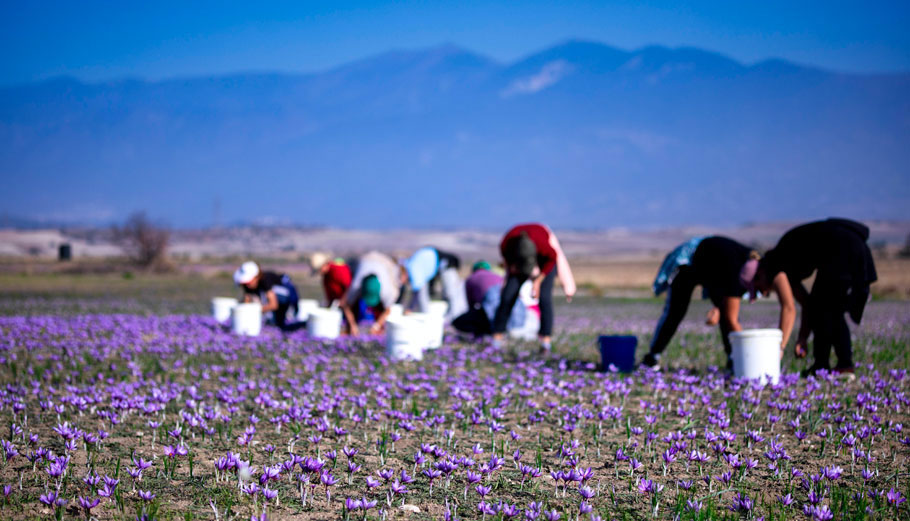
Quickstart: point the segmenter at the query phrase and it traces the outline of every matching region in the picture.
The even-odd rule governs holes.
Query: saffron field
[[[428,353],[423,362],[391,363],[383,357],[383,337],[364,336],[328,342],[311,339],[303,332],[284,335],[269,327],[259,338],[238,338],[206,315],[206,300],[172,302],[155,295],[137,298],[6,294],[0,304],[0,394],[0,519],[21,519],[467,519],[489,520],[730,519],[909,519],[910,378],[907,374],[910,303],[872,302],[854,335],[857,376],[853,381],[826,375],[800,380],[798,371],[806,362],[784,356],[785,377],[774,387],[724,377],[718,330],[700,324],[705,306],[696,302],[667,352],[663,372],[601,373],[595,345],[597,334],[637,334],[641,358],[663,302],[580,299],[557,308],[555,353],[538,357],[535,345],[513,343],[500,350],[449,335],[444,348]],[[744,306],[745,327],[774,327],[777,309],[773,304]]]

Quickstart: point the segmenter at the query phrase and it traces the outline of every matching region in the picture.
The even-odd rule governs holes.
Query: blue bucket
[[[603,370],[607,372],[611,363],[623,372],[632,372],[635,368],[635,353],[637,345],[637,336],[614,336],[606,335],[599,337],[600,350]]]

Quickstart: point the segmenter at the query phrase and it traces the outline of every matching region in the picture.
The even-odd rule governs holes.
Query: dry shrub
[[[165,226],[152,222],[144,212],[135,212],[129,216],[123,225],[113,227],[113,233],[115,241],[139,268],[157,271],[166,271],[173,267],[167,258],[167,249],[170,239],[170,230]]]

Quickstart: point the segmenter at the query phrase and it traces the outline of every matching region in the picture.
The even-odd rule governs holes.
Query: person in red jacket
[[[506,279],[502,289],[500,303],[493,320],[492,328],[494,343],[500,343],[504,336],[511,311],[519,295],[520,288],[525,281],[532,280],[532,297],[538,298],[541,316],[541,323],[538,335],[542,351],[550,352],[551,348],[551,339],[554,316],[553,312],[552,295],[554,280],[558,275],[568,302],[577,290],[571,270],[555,234],[547,227],[538,223],[530,223],[516,226],[509,230],[502,239],[500,246],[506,272]]]
[[[327,306],[331,306],[335,302],[340,300],[350,286],[352,279],[352,274],[350,268],[343,258],[339,258],[331,259],[327,254],[321,253],[315,253],[310,259],[310,264],[314,273],[319,272],[322,277],[322,282]]]

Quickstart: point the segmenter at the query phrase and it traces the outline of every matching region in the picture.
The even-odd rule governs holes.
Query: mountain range
[[[65,77],[0,89],[0,175],[6,188],[0,212],[32,220],[81,223],[108,223],[140,209],[177,227],[241,222],[322,225],[358,228],[439,227],[500,228],[519,221],[540,220],[560,228],[650,227],[808,219],[836,214],[867,219],[908,219],[910,211],[910,73],[859,75],[829,71],[779,60],[743,64],[716,53],[690,48],[648,47],[628,52],[596,42],[568,41],[506,65],[453,45],[381,54],[315,74],[250,73],[150,81],[131,79],[92,84]]]

